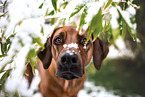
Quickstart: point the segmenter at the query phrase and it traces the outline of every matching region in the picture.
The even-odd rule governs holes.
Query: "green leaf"
[[[87,4],[86,3],[76,6],[75,10],[74,8],[75,11],[71,13],[71,14],[69,18],[73,17],[73,16],[79,12],[79,11]]]
[[[6,71],[1,78],[2,79],[7,79],[9,76],[12,69],[7,69],[9,70],[4,70]]]
[[[102,17],[103,17],[102,13],[102,9],[100,8],[98,12],[92,19],[89,27],[89,31],[87,37],[87,41],[88,41],[92,33],[94,34],[94,38],[97,38],[98,34],[101,32],[102,28]]]
[[[36,58],[37,54],[35,53],[35,49],[31,49],[29,52],[28,56],[31,64],[35,66],[36,66]]]
[[[102,33],[103,32],[108,31],[110,28],[110,20],[112,19],[108,19],[108,20],[105,20],[105,25],[104,25]],[[108,21],[108,23],[106,22]]]
[[[119,49],[116,43],[114,41],[113,43],[113,47],[114,45],[115,49],[119,50]]]
[[[33,43],[38,43],[38,45],[39,45],[43,48],[44,48],[44,44],[42,43],[41,38],[37,37],[39,38],[33,38]]]
[[[47,15],[54,15],[54,10],[53,10]]]
[[[60,7],[58,8],[62,8],[65,9],[69,2],[67,0],[66,2],[64,1],[65,2],[59,5]]]
[[[122,31],[121,35],[123,39],[124,39],[126,31],[126,24],[123,20],[122,22]]]
[[[86,25],[85,19],[88,13],[87,14],[88,7],[86,5],[85,7],[82,14],[81,13],[81,17],[79,25],[79,30],[85,23]]]
[[[134,42],[135,41],[137,40],[137,36],[135,32],[134,34],[133,31],[135,29],[131,28],[126,22],[127,28]]]
[[[18,92],[17,90],[14,95],[16,96],[14,97],[21,97]]]
[[[41,31],[41,32],[44,36],[44,28],[42,26]]]
[[[0,58],[4,57],[8,54],[3,54],[5,55],[0,55]]]
[[[109,42],[112,35],[112,31],[111,24],[107,32],[107,39]]]
[[[122,23],[123,21],[126,25],[127,29],[129,32],[133,40],[136,41],[137,37],[136,33],[134,33],[135,29],[131,28],[125,20],[119,9],[117,9],[118,12],[122,19]],[[125,28],[124,27],[124,29],[125,29]]]
[[[55,11],[57,11],[57,0],[51,0],[53,6]]]
[[[112,34],[115,41],[119,36],[120,34],[120,32],[119,28],[115,28],[117,29],[112,29]]]
[[[0,79],[0,88],[2,91],[2,88],[4,88],[6,80],[7,80],[10,75],[10,73],[12,69],[9,69],[4,71],[3,75],[1,74],[2,75]]]
[[[43,3],[38,7],[41,9],[44,3]]]
[[[4,65],[0,70],[0,73],[4,72],[4,70],[7,65],[8,64]]]
[[[100,29],[98,29],[98,26],[94,31],[94,35],[93,33],[94,37],[95,40],[98,36],[100,31]]]
[[[101,19],[99,20],[97,26],[96,24],[96,29],[94,31],[94,39],[96,39],[101,31],[102,29],[102,17],[99,18]],[[99,15],[101,16],[101,14]]]
[[[51,18],[51,22],[50,20],[51,24],[52,26],[56,21],[58,19],[54,18]]]
[[[3,45],[1,41],[0,46],[1,44],[1,52],[3,56],[4,54]]]
[[[112,0],[108,0],[108,1],[104,9],[106,9],[112,2]]]
[[[35,67],[37,67],[36,61],[36,57],[37,55],[35,51],[35,49],[31,49],[28,54],[28,58],[32,67],[32,69],[35,75]]]
[[[4,4],[3,5],[3,13],[5,13],[5,11],[7,0],[5,0]]]
[[[63,24],[64,27],[65,25],[66,18],[64,18],[63,21],[62,25]]]
[[[47,8],[45,15],[46,17],[48,14],[49,8]]]
[[[116,2],[112,2],[112,6],[115,7],[116,7]]]
[[[3,44],[4,48],[4,52],[8,51],[7,50],[7,43],[5,43]]]

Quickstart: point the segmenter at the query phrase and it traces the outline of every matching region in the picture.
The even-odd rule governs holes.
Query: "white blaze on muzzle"
[[[77,43],[71,43],[69,44],[64,44],[63,47],[67,50],[65,51],[71,55],[76,54],[78,53],[73,50],[69,50],[72,48],[78,49],[79,48]]]
[[[77,48],[75,49],[79,48],[77,43],[72,43],[68,44],[64,44],[63,47],[66,48]]]

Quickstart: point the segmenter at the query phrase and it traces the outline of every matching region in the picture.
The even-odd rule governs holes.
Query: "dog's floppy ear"
[[[98,37],[93,43],[93,62],[96,69],[99,70],[101,66],[101,64],[103,60],[107,55],[109,50],[107,45],[104,44],[103,41],[101,41]]]
[[[38,53],[38,56],[41,61],[42,61],[44,69],[48,69],[49,65],[50,66],[52,58],[52,54],[51,50],[52,40],[53,37],[55,32],[59,29],[63,27],[59,27],[55,29],[54,30],[51,36],[51,37],[48,38],[45,44],[45,48]]]
[[[48,68],[50,65],[52,59],[51,46],[51,38],[49,37],[46,42],[45,44],[45,48],[38,53],[38,56],[41,61],[42,61],[44,69],[48,69]]]

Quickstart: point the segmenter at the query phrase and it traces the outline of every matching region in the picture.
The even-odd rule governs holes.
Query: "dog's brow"
[[[64,36],[64,32],[62,32],[58,33],[56,36],[55,34],[55,38],[58,37],[63,37]]]
[[[63,36],[64,34],[64,32],[61,32],[57,35],[59,36]]]

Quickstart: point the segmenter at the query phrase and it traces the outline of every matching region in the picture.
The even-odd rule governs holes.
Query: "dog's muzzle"
[[[77,78],[81,78],[83,76],[84,72],[83,66],[81,61],[78,56],[78,55],[73,52],[70,53],[66,52],[62,54],[58,63],[58,66],[56,76],[62,78],[69,80],[76,79]]]

